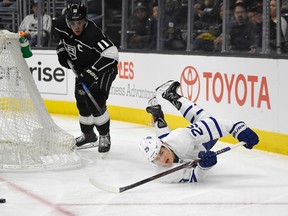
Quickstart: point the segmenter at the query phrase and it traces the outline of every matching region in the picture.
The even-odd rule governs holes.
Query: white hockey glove
[[[234,125],[231,131],[230,132],[234,138],[238,139],[241,143],[241,141],[247,143],[243,146],[248,149],[252,149],[257,143],[258,145],[259,140],[258,135],[252,130],[248,127],[246,125],[244,122],[239,122],[235,124]]]

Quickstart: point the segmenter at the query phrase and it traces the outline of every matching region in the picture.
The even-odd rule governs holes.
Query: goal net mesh
[[[3,30],[0,33],[0,170],[29,170],[62,169],[73,168],[82,166],[81,158],[73,148],[74,144],[74,140],[73,136],[66,132],[55,124],[53,120],[47,111],[42,99],[31,74],[26,62],[22,56],[18,34],[13,33]]]

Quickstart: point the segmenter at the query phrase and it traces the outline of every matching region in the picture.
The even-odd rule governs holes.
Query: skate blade
[[[162,94],[171,84],[172,83],[176,81],[174,80],[170,80],[165,83],[156,88],[155,91],[160,94]]]
[[[156,96],[157,95],[153,96],[150,100],[149,98],[148,105],[149,106],[153,106],[158,105],[158,102]]]
[[[88,149],[98,147],[98,143],[87,143],[89,144],[85,144],[81,146],[76,146],[76,149],[79,150]]]

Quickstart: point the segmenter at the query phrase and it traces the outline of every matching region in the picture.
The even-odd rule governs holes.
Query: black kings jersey
[[[60,38],[59,46],[64,46],[65,50],[69,56],[72,62],[76,67],[79,72],[88,67],[94,66],[98,71],[104,70],[108,70],[116,66],[118,62],[117,57],[113,58],[113,55],[109,55],[109,58],[101,54],[104,53],[109,49],[113,52],[117,51],[117,49],[111,41],[104,35],[99,27],[92,21],[88,20],[85,28],[80,36],[74,35],[71,29],[66,22],[65,15],[58,20],[56,24],[55,29],[59,34],[59,40]],[[110,49],[113,47],[115,49]]]

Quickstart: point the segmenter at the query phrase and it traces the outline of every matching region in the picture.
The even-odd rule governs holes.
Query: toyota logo
[[[190,66],[186,66],[188,67],[185,67],[181,74],[180,81],[181,86],[180,89],[182,96],[186,97],[191,101],[196,102],[200,94],[200,79],[199,75],[197,71],[194,67]]]

